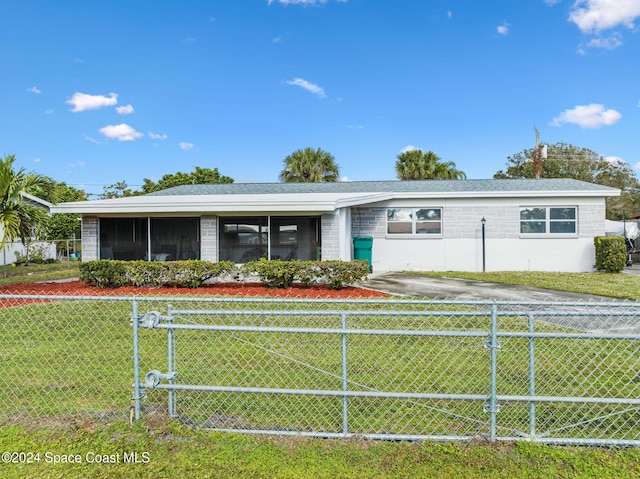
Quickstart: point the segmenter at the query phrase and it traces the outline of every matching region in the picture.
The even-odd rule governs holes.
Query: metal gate
[[[141,312],[138,300],[133,305],[134,407],[136,419],[148,411],[162,409],[187,424],[223,431],[339,437],[360,437],[385,439],[488,440],[521,440],[565,444],[640,445],[640,304],[627,302],[581,303],[467,302],[403,300],[253,300],[234,298],[205,300],[176,299],[163,311]],[[166,347],[166,362],[147,360]]]

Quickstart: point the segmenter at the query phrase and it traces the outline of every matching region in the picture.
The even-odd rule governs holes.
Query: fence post
[[[532,335],[529,339],[529,392],[530,396],[535,396],[535,358],[534,339]],[[531,438],[535,437],[536,423],[536,405],[534,401],[530,401],[529,406],[529,433]],[[528,317],[528,325],[529,333],[534,333],[534,318],[533,313],[530,313]]]
[[[135,420],[139,420],[141,416],[141,400],[140,367],[139,344],[139,327],[138,306],[138,302],[134,299],[132,302],[132,314],[133,340],[133,355],[134,377],[134,416]]]
[[[499,344],[497,340],[497,305],[494,303],[491,308],[491,313],[490,336],[488,346],[490,350],[490,391],[488,407],[486,409],[490,414],[490,442],[495,442],[496,438],[497,420],[497,415],[498,409],[496,397],[497,395],[497,349],[499,348]]]
[[[174,329],[170,327],[167,331],[167,349],[168,373],[171,374],[175,369],[175,339],[174,335],[175,333]],[[168,389],[168,413],[170,417],[176,417],[175,396],[175,391],[172,389]],[[165,321],[170,325],[173,323],[172,310],[172,305],[168,304],[168,315]],[[167,380],[169,384],[173,384],[173,377]]]
[[[342,336],[342,388],[344,393],[348,391],[347,348],[347,335],[346,331],[347,327],[347,317],[346,313],[343,313],[341,319],[342,327],[343,331]],[[343,425],[343,434],[347,435],[349,430],[348,423],[348,398],[346,394],[343,397],[342,413]]]

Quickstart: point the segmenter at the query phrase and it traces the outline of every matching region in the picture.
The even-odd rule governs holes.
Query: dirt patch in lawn
[[[0,295],[45,295],[68,296],[136,296],[159,295],[204,295],[237,296],[281,297],[290,298],[368,298],[385,297],[385,293],[354,287],[347,287],[337,290],[322,286],[308,287],[302,287],[296,286],[284,289],[269,288],[260,283],[216,283],[196,288],[156,287],[125,287],[104,289],[90,286],[80,281],[66,281],[64,282],[46,282],[8,285],[0,286]],[[14,300],[11,305],[16,305]]]

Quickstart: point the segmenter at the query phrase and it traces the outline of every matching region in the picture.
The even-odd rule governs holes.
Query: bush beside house
[[[594,240],[596,259],[596,267],[597,271],[614,272],[618,273],[624,270],[627,258],[625,238],[618,236],[596,236]]]
[[[238,266],[231,261],[214,262],[195,260],[164,262],[106,260],[89,261],[80,265],[81,280],[90,285],[102,288],[112,288],[126,286],[145,286],[197,288],[207,280],[232,278],[237,281],[249,281],[256,278],[267,286],[275,288],[287,288],[297,283],[303,286],[327,285],[334,289],[339,289],[347,285],[359,283],[367,279],[368,273],[368,262],[359,260],[349,261],[287,261],[262,259]]]

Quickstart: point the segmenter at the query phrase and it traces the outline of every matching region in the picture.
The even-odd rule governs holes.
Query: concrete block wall
[[[468,239],[477,238],[481,228],[481,219],[486,218],[485,233],[487,239],[520,239],[520,205],[502,202],[490,205],[443,205],[443,222],[442,239]],[[357,207],[352,209],[352,236],[372,236],[376,238],[386,238],[386,213],[387,207]],[[598,205],[592,204],[574,204],[578,206],[578,237],[585,238],[604,235],[605,204]]]
[[[218,225],[217,216],[213,215],[209,216],[202,216],[200,222],[200,246],[201,254],[200,258],[203,260],[216,262],[219,260],[218,247]]]
[[[85,262],[99,259],[99,222],[97,217],[93,216],[83,216],[81,225],[82,231],[82,261]]]
[[[351,211],[352,236],[364,236],[383,237],[386,235],[386,207],[354,207]]]
[[[340,225],[338,212],[332,212],[334,213],[323,214],[321,217],[321,260],[333,260],[340,259]]]

